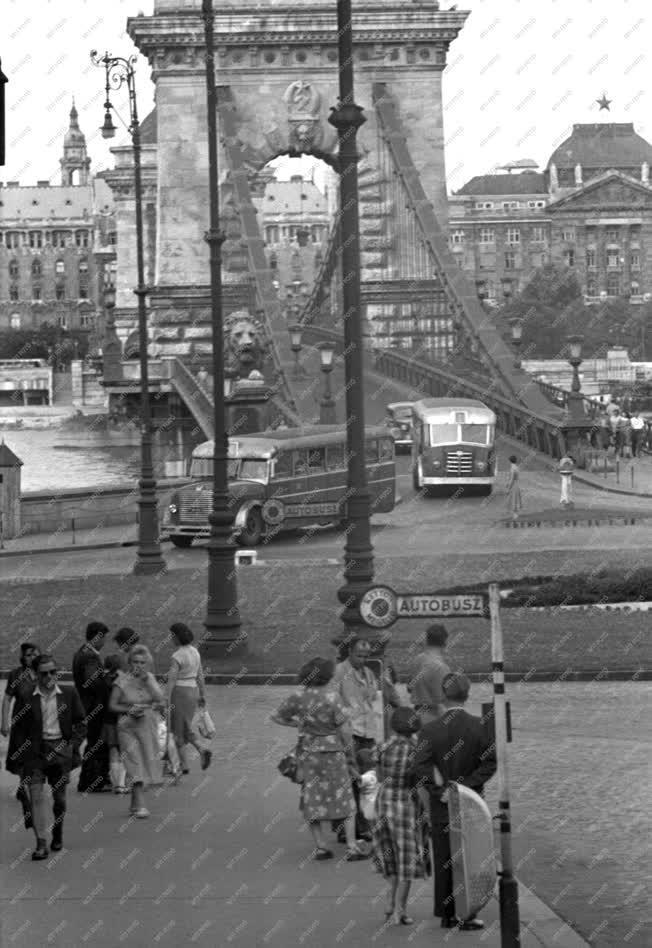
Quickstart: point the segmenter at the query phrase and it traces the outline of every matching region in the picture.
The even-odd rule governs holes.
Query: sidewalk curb
[[[522,941],[526,932],[531,934],[544,948],[585,948],[590,944],[581,935],[559,916],[554,911],[548,904],[543,901],[517,877],[519,896],[520,936]]]
[[[87,544],[71,544],[63,546],[53,546],[16,550],[4,550],[0,551],[0,560],[4,557],[31,556],[46,554],[70,552],[80,552],[88,550],[99,550],[112,548],[137,546],[138,540],[131,540],[129,541],[109,541]]]
[[[529,672],[509,671],[504,673],[506,682],[514,684],[545,683],[576,683],[643,682],[652,681],[652,669],[639,669],[637,670],[620,670],[606,671],[602,670],[550,671]],[[297,672],[246,673],[232,672],[215,672],[205,671],[205,680],[208,685],[230,688],[237,686],[275,686],[290,687],[297,685]],[[491,672],[485,672],[467,672],[467,677],[474,683],[492,684]],[[10,668],[0,668],[0,680],[8,678]],[[65,683],[71,683],[72,679],[65,673],[58,679]],[[407,680],[398,682],[404,685]]]

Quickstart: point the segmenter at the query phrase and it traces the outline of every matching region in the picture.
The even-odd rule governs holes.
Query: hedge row
[[[652,601],[652,569],[646,568],[632,569],[624,573],[618,570],[605,568],[590,574],[579,574],[568,576],[542,576],[500,581],[500,588],[512,590],[501,602],[501,607],[584,605],[625,602]],[[440,591],[439,595],[472,595],[487,594],[487,585],[473,585],[450,587]]]

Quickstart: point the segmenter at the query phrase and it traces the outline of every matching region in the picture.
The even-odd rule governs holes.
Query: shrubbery
[[[600,570],[592,574],[579,574],[562,577],[543,576],[522,578],[517,580],[499,580],[501,589],[511,589],[510,593],[501,601],[501,608],[545,606],[605,604],[623,602],[652,601],[652,569],[641,568],[624,572],[612,568]],[[437,593],[441,595],[474,595],[487,593],[488,584],[478,585],[450,587]]]

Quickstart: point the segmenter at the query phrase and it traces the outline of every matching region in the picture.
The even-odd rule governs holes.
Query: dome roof
[[[552,163],[558,168],[573,168],[578,164],[588,168],[618,169],[639,166],[646,161],[652,165],[652,145],[635,132],[633,123],[596,123],[592,124],[574,124],[572,134],[555,149],[547,164],[548,169]]]

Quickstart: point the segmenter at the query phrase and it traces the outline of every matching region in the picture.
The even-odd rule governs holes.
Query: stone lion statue
[[[253,370],[261,371],[263,366],[265,351],[264,334],[262,325],[245,310],[238,310],[227,317],[224,324],[224,338],[225,364],[227,368],[236,373],[237,378],[247,378]]]

